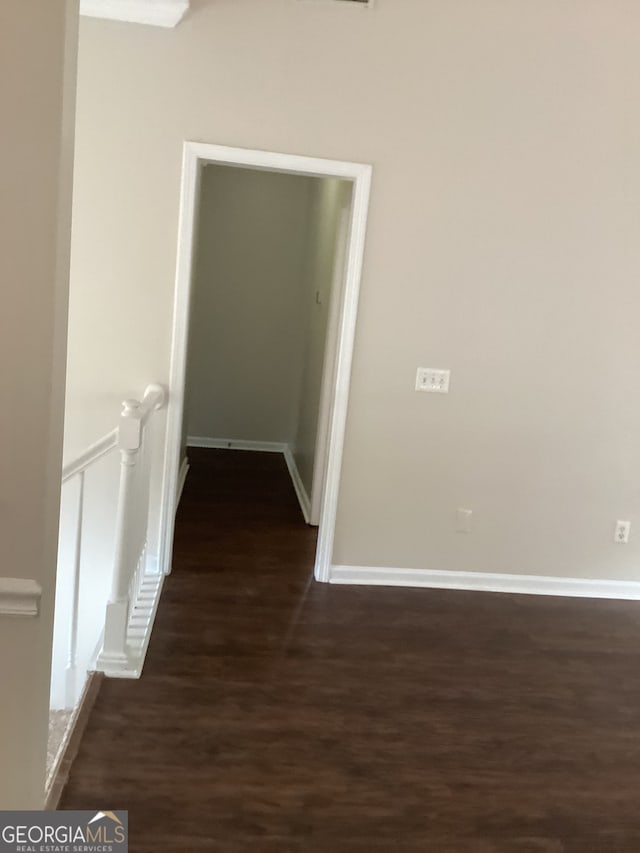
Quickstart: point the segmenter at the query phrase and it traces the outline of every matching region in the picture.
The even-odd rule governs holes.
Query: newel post
[[[106,670],[123,668],[128,662],[126,638],[130,604],[129,597],[129,586],[136,562],[132,540],[134,532],[132,528],[135,472],[142,441],[143,415],[140,403],[136,400],[125,400],[123,404],[118,433],[118,445],[120,452],[120,479],[115,534],[115,554],[111,593],[106,609],[103,649],[98,659],[98,668]]]

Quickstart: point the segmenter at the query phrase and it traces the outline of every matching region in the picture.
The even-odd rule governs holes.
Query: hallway
[[[404,589],[329,586],[311,583],[316,531],[304,525],[283,459],[276,454],[190,449],[191,468],[178,515],[173,574],[167,579],[142,680],[104,680],[60,806],[64,809],[128,809],[132,853],[396,853],[636,853],[640,848],[640,689],[637,676],[640,623],[639,603]]]

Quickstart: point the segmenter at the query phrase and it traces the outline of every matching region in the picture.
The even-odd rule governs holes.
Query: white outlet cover
[[[448,393],[450,384],[450,370],[446,369],[425,368],[421,367],[417,369],[415,391],[424,391],[432,393]]]
[[[629,541],[631,522],[626,520],[618,520],[616,524],[614,535],[614,542],[621,544],[627,544]]]

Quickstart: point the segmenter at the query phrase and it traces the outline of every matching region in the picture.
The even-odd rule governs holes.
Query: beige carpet
[[[65,738],[66,733],[72,717],[72,711],[61,710],[59,711],[50,711],[49,718],[49,731],[47,757],[47,777],[48,779],[54,767],[61,746]]]

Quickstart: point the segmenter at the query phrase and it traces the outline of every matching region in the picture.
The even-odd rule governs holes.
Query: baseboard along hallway
[[[167,577],[141,680],[104,679],[59,806],[64,809],[127,808],[133,853],[187,851],[309,853],[638,853],[640,842],[637,790],[640,784],[640,699],[636,650],[640,644],[640,612],[638,602],[433,590],[318,584],[312,581],[316,531],[304,523],[284,458],[278,454],[190,448],[190,467],[178,514],[172,575]]]

